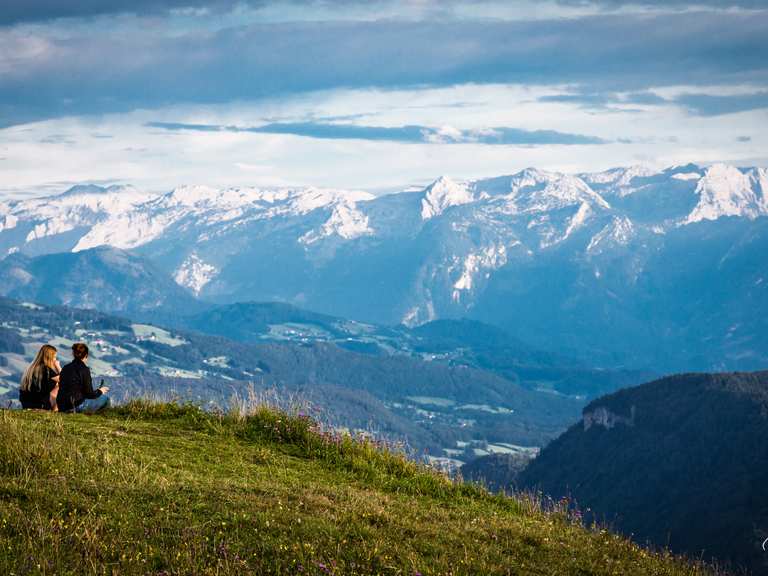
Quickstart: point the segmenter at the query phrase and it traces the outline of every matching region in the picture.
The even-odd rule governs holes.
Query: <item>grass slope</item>
[[[451,481],[369,441],[320,433],[309,419],[259,407],[248,416],[207,414],[193,407],[138,402],[95,417],[0,410],[0,574],[403,574],[452,574],[704,575],[706,570],[665,554],[653,554],[603,529],[585,530],[562,513],[545,513],[529,501],[492,495],[477,487]]]

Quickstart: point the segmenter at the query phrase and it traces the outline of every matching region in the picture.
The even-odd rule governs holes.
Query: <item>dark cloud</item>
[[[635,7],[639,6],[668,9],[675,9],[708,8],[722,10],[733,8],[753,9],[757,10],[766,8],[766,0],[557,0],[558,4],[566,6],[597,6],[606,9],[617,9],[629,6]]]
[[[657,105],[678,105],[686,109],[690,114],[700,116],[716,116],[759,109],[768,108],[768,91],[734,95],[712,95],[697,93],[690,93],[682,94],[674,98],[666,99],[652,92],[638,92],[620,95],[613,93],[597,93],[589,91],[543,96],[537,100],[543,102],[560,102],[576,104],[583,108],[598,110],[615,109],[615,105],[624,104]]]
[[[599,103],[605,93],[620,91],[647,95],[646,90],[654,86],[750,82],[768,84],[768,34],[768,14],[692,13],[660,16],[608,16],[532,22],[469,21],[409,22],[388,21],[257,24],[213,32],[201,31],[178,35],[152,28],[110,35],[96,29],[67,37],[47,36],[45,50],[23,48],[25,37],[3,44],[10,47],[0,59],[14,64],[0,76],[0,126],[52,116],[112,112],[182,103],[216,103],[287,95],[316,90],[340,88],[393,88],[443,86],[464,83],[567,84],[589,86],[592,98]]]
[[[627,112],[637,112],[637,109],[626,108],[627,104],[642,105],[655,105],[668,104],[669,101],[652,92],[644,91],[622,94],[607,92],[600,93],[589,91],[577,91],[563,94],[547,95],[537,99],[541,102],[570,103],[588,110],[604,111],[609,110]]]
[[[0,25],[45,21],[63,18],[79,18],[126,13],[144,15],[159,15],[182,9],[204,9],[209,12],[226,12],[240,6],[260,7],[266,5],[281,5],[275,0],[52,0],[3,0],[0,12]],[[628,6],[640,6],[677,10],[695,8],[724,9],[731,8],[766,9],[766,0],[557,0],[562,6],[596,6],[609,12]],[[381,0],[374,2],[370,0],[285,0],[281,3],[318,5],[328,8],[334,5],[382,6],[391,5],[402,7],[397,0]],[[450,14],[450,7],[462,5],[482,4],[484,0],[440,0],[419,7],[423,14]]]
[[[566,94],[546,95],[538,98],[538,101],[548,103],[560,103],[575,104],[582,108],[593,109],[603,109],[608,108],[608,105],[617,101],[610,94],[588,93],[568,93]]]
[[[0,25],[15,24],[25,22],[34,22],[73,17],[89,17],[110,14],[126,13],[139,14],[165,14],[173,10],[189,8],[196,9],[206,9],[219,12],[231,10],[239,4],[259,5],[264,3],[256,0],[95,0],[3,0],[0,12]]]
[[[701,94],[684,94],[677,97],[674,101],[688,109],[691,113],[702,116],[716,116],[753,110],[768,108],[768,91],[748,94],[720,96]]]
[[[744,143],[751,142],[752,139],[751,136],[739,136],[736,138],[737,142]]]
[[[446,131],[432,127],[413,125],[390,127],[310,122],[290,123],[273,123],[252,127],[162,122],[148,122],[147,127],[173,131],[230,132],[242,132],[272,134],[285,134],[320,139],[348,139],[379,141],[390,141],[408,143],[440,143],[444,144],[473,143],[496,145],[535,145],[554,144],[567,145],[590,144],[602,144],[608,142],[600,138],[585,135],[565,133],[549,130],[536,130],[532,131],[507,127],[498,127],[480,130],[468,130]]]
[[[652,92],[644,91],[640,92],[635,92],[624,95],[621,101],[625,103],[644,105],[660,105],[668,102],[666,99]]]

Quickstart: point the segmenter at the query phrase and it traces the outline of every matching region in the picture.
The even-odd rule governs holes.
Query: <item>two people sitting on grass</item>
[[[56,349],[48,344],[42,347],[35,360],[25,373],[20,392],[20,399],[24,408],[37,408],[71,412],[94,413],[109,406],[108,387],[104,386],[94,389],[90,370],[88,366],[89,349],[85,343],[75,343],[72,347],[73,361],[62,368],[55,359]],[[52,382],[58,385],[47,392]],[[54,376],[48,371],[55,371]],[[52,357],[53,361],[45,361]]]

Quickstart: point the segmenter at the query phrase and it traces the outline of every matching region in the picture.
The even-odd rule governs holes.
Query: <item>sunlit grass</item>
[[[0,574],[456,574],[596,574],[700,575],[709,571],[668,555],[653,554],[605,530],[581,528],[563,508],[544,513],[535,500],[492,495],[481,488],[455,482],[369,440],[324,431],[310,418],[255,404],[223,414],[211,414],[189,405],[135,402],[98,416],[0,411]]]

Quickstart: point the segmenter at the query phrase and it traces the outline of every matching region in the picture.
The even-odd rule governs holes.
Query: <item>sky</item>
[[[187,184],[218,186],[320,186],[388,192],[426,184],[442,175],[467,179],[513,173],[529,166],[569,172],[594,171],[637,164],[660,168],[689,162],[768,166],[768,0],[713,1],[653,0],[545,0],[541,1],[381,0],[80,0],[2,0],[0,11],[0,199],[62,192],[74,183],[127,183],[156,192]]]

